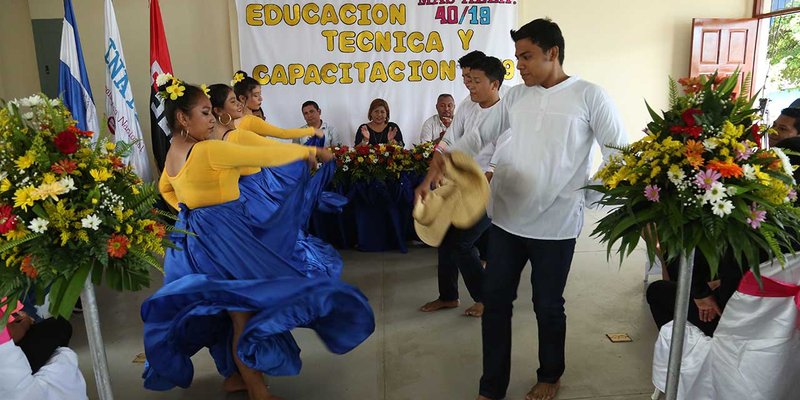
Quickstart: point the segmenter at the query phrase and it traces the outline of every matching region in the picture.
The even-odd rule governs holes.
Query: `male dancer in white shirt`
[[[473,227],[466,229],[450,228],[438,249],[438,274],[439,298],[422,306],[419,310],[427,312],[459,306],[458,275],[460,271],[466,286],[475,304],[465,311],[466,316],[481,317],[484,309],[481,298],[484,272],[476,243],[491,225],[490,219],[485,215]],[[500,60],[494,57],[485,57],[481,52],[479,56],[472,57],[468,55],[459,60],[464,76],[465,85],[470,93],[470,101],[464,101],[456,114],[456,118],[443,136],[444,140],[454,141],[463,136],[478,133],[478,128],[488,112],[500,102],[499,90],[504,79],[505,68]],[[487,174],[487,179],[492,170],[491,163],[495,147],[491,144],[482,150],[477,162]]]
[[[582,227],[585,202],[585,186],[589,184],[592,146],[597,141],[606,160],[614,152],[606,145],[623,146],[629,142],[617,110],[610,98],[599,86],[565,74],[562,68],[564,57],[564,40],[558,25],[548,19],[537,19],[512,32],[518,69],[525,84],[516,86],[489,112],[476,135],[466,135],[456,142],[443,142],[433,160],[427,178],[417,190],[419,196],[424,196],[442,175],[447,150],[461,150],[475,155],[510,127],[511,133],[497,162],[492,183],[492,223],[483,298],[485,309],[482,321],[483,351],[483,369],[478,400],[497,400],[505,397],[510,377],[512,304],[515,299],[522,270],[528,260],[532,266],[533,303],[538,323],[539,357],[538,381],[527,394],[526,400],[549,400],[556,396],[565,367],[565,345],[566,319],[563,294],[573,256],[576,239]]]

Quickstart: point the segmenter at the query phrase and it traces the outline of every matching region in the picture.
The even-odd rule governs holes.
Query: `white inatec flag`
[[[132,88],[130,83],[112,1],[105,0],[105,44],[106,84],[105,83],[107,124],[116,141],[133,144],[131,151],[125,162],[132,166],[141,179],[147,182],[152,181],[152,174],[143,136],[135,106]]]

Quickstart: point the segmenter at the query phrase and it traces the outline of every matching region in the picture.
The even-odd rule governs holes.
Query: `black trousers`
[[[647,289],[646,296],[654,320],[659,330],[665,324],[673,320],[675,309],[675,300],[677,292],[677,282],[661,280],[650,283]],[[720,316],[709,322],[704,322],[699,319],[699,313],[698,308],[693,300],[690,299],[687,320],[696,326],[708,336],[712,336],[720,320]],[[718,305],[724,308],[724,303]]]
[[[50,318],[33,324],[23,338],[17,344],[25,354],[31,367],[33,373],[35,373],[43,366],[44,366],[58,347],[67,347],[72,335],[72,328],[70,324],[67,320],[60,318]]]
[[[540,368],[536,371],[539,382],[554,383],[559,380],[565,369],[565,347],[566,319],[563,294],[574,253],[576,239],[556,240],[542,240],[525,238],[510,233],[493,224],[491,228],[489,247],[489,257],[484,285],[484,313],[482,319],[483,357],[483,375],[480,381],[480,394],[491,399],[501,399],[505,397],[510,378],[511,344],[511,326],[513,303],[516,297],[522,271],[527,261],[531,261],[531,282],[533,289],[533,307],[537,318],[539,346],[538,353]]]
[[[459,299],[458,286],[458,276],[460,271],[470,295],[475,302],[480,302],[484,271],[482,267],[476,243],[491,224],[490,220],[485,214],[474,226],[468,229],[459,229],[451,226],[438,250],[438,270],[439,300],[446,301],[454,301]]]

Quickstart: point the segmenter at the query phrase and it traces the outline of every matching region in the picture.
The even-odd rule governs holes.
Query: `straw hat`
[[[451,224],[462,229],[470,228],[484,215],[490,192],[488,183],[482,170],[471,157],[461,152],[454,152],[446,159],[445,180],[443,185],[430,192],[423,201],[416,202],[412,215],[415,220],[415,230],[422,241],[431,246],[436,247],[440,245]]]

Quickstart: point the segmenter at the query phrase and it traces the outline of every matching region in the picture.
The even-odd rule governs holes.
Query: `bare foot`
[[[430,312],[437,311],[443,309],[455,308],[459,306],[459,300],[449,301],[443,301],[438,299],[433,301],[429,302],[422,306],[419,310],[423,312]]]
[[[525,400],[551,400],[555,398],[560,387],[560,380],[555,383],[548,383],[540,382],[534,385],[526,396]]]
[[[477,302],[472,306],[465,310],[464,315],[467,316],[479,318],[481,317],[484,311],[484,306],[481,302]]]
[[[241,375],[237,371],[224,380],[223,387],[225,392],[230,393],[245,391],[248,390]]]

